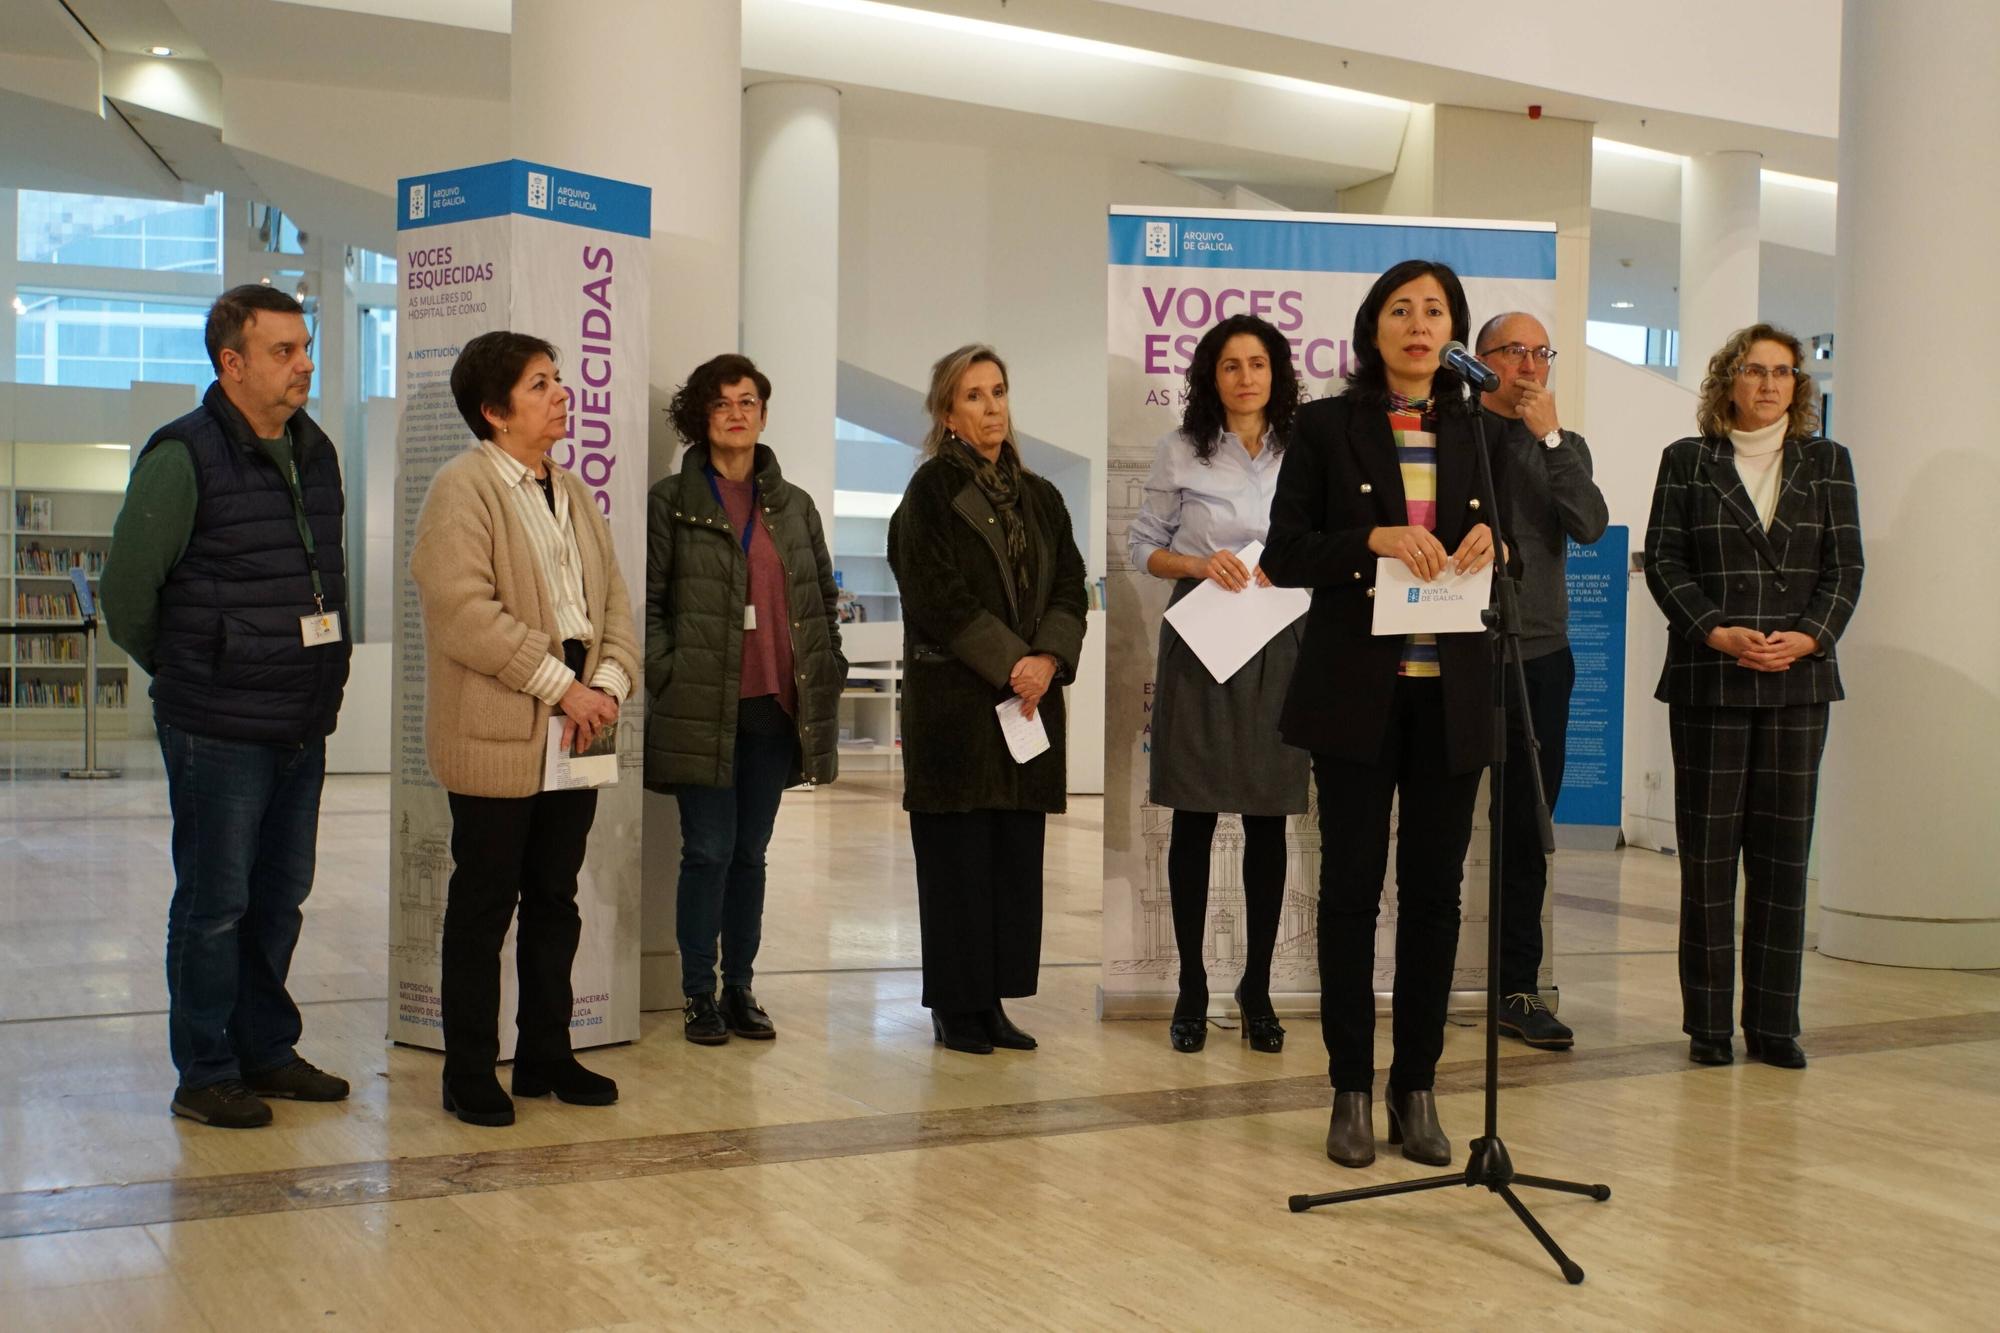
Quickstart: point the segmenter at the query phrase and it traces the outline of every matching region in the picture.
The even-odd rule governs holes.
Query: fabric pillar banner
[[[1378,274],[1406,258],[1431,258],[1449,264],[1464,282],[1474,331],[1491,314],[1519,310],[1555,325],[1556,236],[1553,224],[1210,210],[1161,210],[1120,206],[1108,218],[1108,282],[1107,643],[1103,964],[1099,1002],[1104,1017],[1166,1017],[1177,993],[1178,960],[1166,877],[1171,811],[1148,801],[1149,723],[1159,627],[1171,585],[1131,566],[1125,530],[1141,503],[1157,440],[1180,424],[1188,362],[1203,331],[1224,317],[1246,312],[1269,320],[1288,338],[1305,397],[1338,393],[1350,362],[1355,312]],[[1307,814],[1289,821],[1287,882],[1271,982],[1282,1012],[1317,1012],[1318,807],[1315,795]],[[1227,814],[1217,828],[1204,947],[1212,1003],[1226,1009],[1246,951],[1240,824]],[[1486,797],[1482,789],[1470,851],[1454,991],[1482,993],[1486,983]],[[1375,989],[1386,993],[1393,976],[1395,913],[1392,871],[1377,929]],[[1551,951],[1545,951],[1542,985],[1549,987]]]
[[[1554,814],[1559,847],[1612,851],[1618,845],[1622,822],[1623,737],[1626,663],[1629,527],[1614,524],[1594,544],[1567,543],[1566,576],[1569,605],[1569,636],[1576,667],[1567,734],[1565,774]]]
[[[401,180],[398,189],[398,389],[400,404],[396,488],[396,596],[389,947],[391,1040],[442,1049],[439,994],[441,932],[451,871],[451,818],[445,793],[429,772],[424,746],[425,648],[421,607],[407,569],[417,518],[437,469],[475,442],[450,393],[449,378],[461,345],[478,334],[501,329],[533,334],[554,344],[571,398],[570,430],[551,457],[586,483],[608,521],[636,619],[643,608],[647,471],[650,189],[523,161],[506,161]],[[634,1040],[639,1036],[640,846],[643,695],[627,700],[619,728],[620,781],[601,792],[577,895],[583,931],[573,970],[572,1042],[577,1048]],[[513,1053],[515,989],[512,932],[502,953],[502,1058]]]

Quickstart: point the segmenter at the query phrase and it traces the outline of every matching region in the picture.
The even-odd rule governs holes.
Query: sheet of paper
[[[616,722],[602,729],[590,752],[581,757],[572,755],[560,744],[565,718],[558,714],[550,718],[546,745],[543,790],[554,791],[615,785],[618,779],[619,758],[616,749]]]
[[[1043,719],[1039,711],[1031,718],[1023,716],[1023,701],[1017,696],[1011,696],[996,707],[996,713],[1011,755],[1017,763],[1025,763],[1050,749],[1050,745]]]
[[[1311,605],[1311,595],[1306,589],[1251,586],[1233,593],[1206,579],[1198,587],[1168,609],[1165,617],[1218,683],[1225,683],[1274,637],[1304,614]],[[1265,545],[1254,541],[1236,553],[1246,568],[1255,570]]]
[[[1467,574],[1444,573],[1429,582],[1419,579],[1398,559],[1383,557],[1378,559],[1371,633],[1377,636],[1417,633],[1451,633],[1483,630],[1482,612],[1489,606],[1492,593],[1493,566]]]

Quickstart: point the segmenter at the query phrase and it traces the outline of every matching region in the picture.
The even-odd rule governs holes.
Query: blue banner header
[[[398,184],[398,231],[513,214],[644,238],[650,237],[650,188],[525,161],[512,160],[401,179]]]
[[[1188,216],[1165,212],[1155,216],[1113,214],[1109,219],[1109,262],[1115,266],[1379,273],[1406,259],[1421,258],[1442,261],[1464,278],[1554,279],[1556,270],[1555,230],[1485,227],[1474,224],[1439,225]]]

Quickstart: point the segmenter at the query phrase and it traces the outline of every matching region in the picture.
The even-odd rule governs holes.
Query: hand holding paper
[[[1453,633],[1478,631],[1484,628],[1483,613],[1490,604],[1492,585],[1491,567],[1483,567],[1468,573],[1455,573],[1447,566],[1439,576],[1428,581],[1415,577],[1400,559],[1379,557],[1370,633],[1377,636],[1417,633]]]
[[[1011,755],[1017,763],[1025,763],[1051,748],[1044,721],[1038,714],[1032,717],[1025,715],[1023,700],[1014,695],[996,707],[996,713]]]
[[[1232,592],[1212,581],[1206,581],[1166,611],[1166,619],[1217,681],[1226,682],[1279,633],[1307,612],[1312,596],[1304,589],[1278,588],[1261,579],[1252,578],[1242,590]],[[1235,554],[1245,570],[1258,570],[1264,543],[1254,541]]]

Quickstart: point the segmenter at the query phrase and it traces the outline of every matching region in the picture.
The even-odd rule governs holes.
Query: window
[[[16,380],[21,383],[126,389],[134,379],[206,385],[213,376],[203,341],[207,303],[190,304],[153,300],[138,301],[67,295],[24,289],[16,296]]]
[[[397,311],[392,307],[371,307],[362,307],[360,314],[361,356],[361,398],[394,397],[397,391],[396,335]]]
[[[363,249],[356,251],[359,282],[395,284],[397,280],[397,256]]]
[[[222,194],[211,194],[200,204],[23,190],[18,192],[18,260],[29,262],[220,274]]]
[[[1590,320],[1586,326],[1586,342],[1591,347],[1634,365],[1647,365],[1648,329],[1642,325]]]

